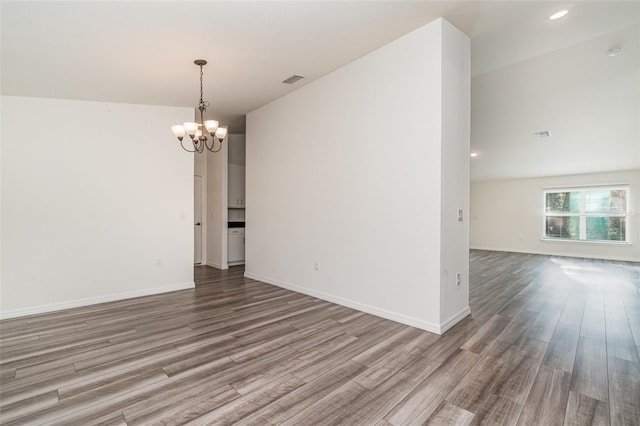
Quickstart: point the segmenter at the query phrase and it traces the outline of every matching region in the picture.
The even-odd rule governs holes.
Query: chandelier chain
[[[200,65],[200,103],[201,105],[204,104],[203,97],[203,67],[204,66]]]

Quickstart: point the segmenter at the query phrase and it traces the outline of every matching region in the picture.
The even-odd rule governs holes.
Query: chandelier
[[[193,63],[200,67],[200,97],[198,107],[200,114],[200,122],[185,122],[181,125],[177,125],[171,126],[171,129],[180,142],[181,147],[188,152],[194,152],[201,153],[206,149],[212,152],[218,152],[222,148],[222,144],[227,134],[227,128],[219,126],[218,120],[204,120],[204,113],[209,105],[209,102],[203,100],[203,66],[207,64],[207,60],[197,59]],[[184,146],[183,140],[186,133],[191,138],[193,150]],[[216,139],[218,142],[218,148],[214,149]],[[209,145],[209,136],[212,138]]]

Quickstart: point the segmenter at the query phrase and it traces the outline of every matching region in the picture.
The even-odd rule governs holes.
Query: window
[[[544,230],[544,238],[563,240],[613,242],[628,242],[628,232],[627,228],[629,215],[628,200],[628,187],[622,186],[615,187],[572,188],[557,190],[545,190]]]

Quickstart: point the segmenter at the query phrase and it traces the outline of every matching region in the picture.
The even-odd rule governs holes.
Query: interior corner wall
[[[193,108],[165,107],[2,96],[2,192],[2,273],[0,291],[0,309],[3,318],[18,316],[136,296],[193,287],[193,158],[180,149],[168,129],[173,123],[191,120]]]
[[[230,134],[228,137],[228,164],[246,165],[246,138],[244,134]]]
[[[201,202],[202,200],[201,223],[202,240],[201,255],[201,264],[204,265],[207,263],[207,246],[208,224],[208,220],[207,187],[208,178],[207,169],[207,154],[194,154],[194,176],[201,176],[202,185]]]
[[[223,143],[221,150],[217,153],[207,152],[201,155],[206,155],[207,167],[206,196],[207,213],[207,227],[206,238],[207,254],[206,265],[220,269],[228,269],[227,244],[227,221],[228,213],[227,209],[228,203],[227,199],[228,193],[228,138]]]
[[[471,215],[470,244],[472,248],[479,249],[577,257],[633,261],[640,261],[640,222],[638,218],[640,214],[640,170],[521,179],[474,182],[471,186]],[[613,184],[626,184],[630,185],[630,206],[631,216],[628,226],[631,245],[619,245],[596,243],[550,241],[542,240],[544,201],[543,195],[545,188]]]
[[[246,230],[246,276],[318,297],[431,331],[440,332],[441,128],[443,53],[443,22],[441,18],[247,115],[246,156],[247,187]]]
[[[445,330],[470,313],[469,302],[469,214],[470,166],[469,161],[470,139],[470,40],[466,35],[445,20],[442,27],[443,41],[442,78],[442,114],[441,193],[440,290],[440,323]],[[462,221],[458,220],[458,209],[462,209]],[[457,283],[456,273],[460,273],[460,283]]]
[[[2,159],[3,155],[2,142],[3,136],[0,128],[0,319],[2,316],[2,279],[3,275],[2,268],[3,260],[2,253],[3,249],[2,248],[4,244],[3,241],[2,231],[3,225],[2,227],[4,212],[3,214],[2,203],[3,198],[2,195],[2,186],[3,174]],[[1,96],[0,99],[0,127],[3,121],[3,104]]]

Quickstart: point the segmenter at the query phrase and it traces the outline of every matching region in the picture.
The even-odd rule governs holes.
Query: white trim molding
[[[440,324],[440,330],[441,330],[439,334],[442,334],[454,326],[463,319],[471,313],[469,305],[457,313],[452,316],[448,319]]]
[[[610,256],[582,254],[568,253],[569,252],[557,253],[544,251],[528,250],[510,249],[490,247],[470,247],[470,250],[478,250],[502,252],[507,252],[529,254],[542,255],[560,257],[586,258],[593,259],[609,260],[631,262],[640,262],[640,258],[617,256]],[[566,241],[554,241],[554,243],[561,243]]]
[[[208,266],[221,270],[226,270],[228,269],[228,265],[221,265],[211,262],[206,262],[206,266]]]
[[[268,277],[245,271],[244,277],[273,285],[320,299],[343,306],[390,320],[437,334],[443,333],[469,314],[470,311],[468,307],[442,324],[438,324],[426,321],[420,319],[351,300],[308,289],[294,284],[284,282]]]
[[[0,313],[0,319],[7,319],[46,313],[79,307],[121,300],[153,295],[170,292],[191,289],[195,288],[195,282],[186,282],[165,286],[126,292],[103,296],[76,300],[51,304],[11,310]]]

